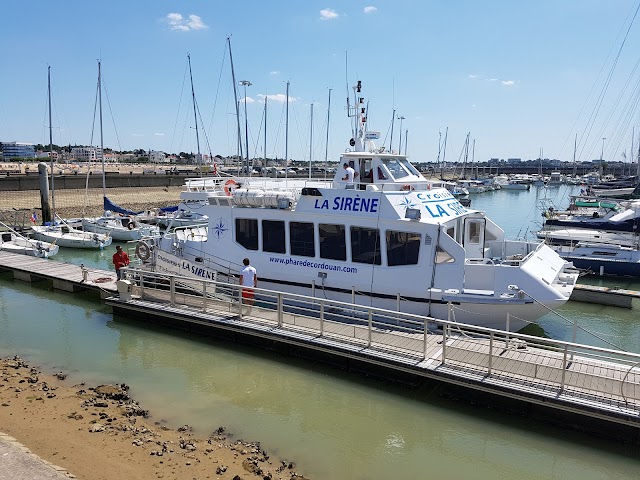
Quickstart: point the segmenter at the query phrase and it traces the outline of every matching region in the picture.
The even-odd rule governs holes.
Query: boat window
[[[351,245],[352,261],[358,263],[381,265],[380,244],[380,237],[379,230],[375,229],[360,227],[351,227]]]
[[[404,168],[412,174],[416,176],[420,176],[420,174],[416,168],[406,159],[401,159],[400,161]]]
[[[418,263],[418,259],[421,240],[421,235],[418,233],[394,231],[386,231],[387,259],[388,266],[410,265],[414,265]]]
[[[400,179],[408,176],[409,172],[403,168],[403,166],[400,161],[396,158],[392,158],[388,159],[384,159],[383,163],[389,171],[394,179]]]
[[[440,245],[439,244],[436,248],[436,264],[450,263],[454,262],[454,258]]]
[[[387,180],[387,177],[380,166],[377,167],[378,176],[378,180]]]
[[[448,234],[451,238],[455,239],[455,227],[451,227],[446,230],[447,236]]]
[[[325,259],[342,260],[346,260],[346,250],[345,229],[344,225],[326,224],[319,224],[320,257]]]
[[[263,251],[275,253],[286,253],[285,240],[285,226],[284,221],[266,220],[262,220],[262,229]]]
[[[237,242],[248,250],[258,250],[258,223],[256,219],[247,219],[237,218],[235,221],[235,233]]]
[[[482,222],[473,221],[468,223],[469,233],[468,239],[469,237],[469,243],[474,244],[480,244],[480,236],[481,232]]]
[[[314,224],[305,222],[290,222],[290,247],[291,255],[296,255],[308,257],[315,257],[314,232]]]

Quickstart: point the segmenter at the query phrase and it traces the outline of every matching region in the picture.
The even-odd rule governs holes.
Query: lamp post
[[[247,107],[247,97],[246,90],[247,86],[251,86],[252,85],[251,81],[243,80],[238,83],[244,87],[244,93],[245,127],[245,137],[246,159],[247,159],[246,166],[246,173],[250,173],[249,170],[249,157],[248,134],[248,130]]]
[[[399,133],[400,131],[399,139],[399,143],[398,154],[401,154],[402,140],[402,121],[406,118],[403,116],[399,116],[397,117],[400,121],[400,128]]]

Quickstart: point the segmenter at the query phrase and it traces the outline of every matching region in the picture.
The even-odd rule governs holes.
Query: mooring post
[[[52,217],[51,210],[49,202],[49,182],[47,166],[45,163],[41,162],[38,165],[40,192],[42,215],[42,223],[49,222],[53,221]]]

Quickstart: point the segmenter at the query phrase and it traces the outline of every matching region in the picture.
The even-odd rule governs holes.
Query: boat
[[[201,213],[190,210],[177,210],[177,211],[155,216],[157,224],[165,228],[174,227],[178,227],[198,225],[206,225],[209,221],[209,217]]]
[[[64,220],[58,218],[55,212],[55,199],[54,173],[53,156],[51,162],[51,179],[52,217],[53,221],[46,222],[42,225],[32,225],[32,229],[35,239],[49,243],[54,243],[61,247],[93,249],[102,249],[111,244],[112,238],[108,235],[82,231],[75,228],[65,223]],[[50,66],[48,68],[49,115],[50,152],[52,150],[53,141],[52,136],[51,111]]]
[[[592,185],[589,190],[593,195],[601,197],[618,198],[630,198],[634,196],[638,193],[638,188],[640,184],[640,180],[638,176],[628,176],[603,182]]]
[[[158,226],[152,226],[136,220],[136,215],[144,212],[135,212],[122,208],[111,201],[106,195],[106,186],[104,153],[102,119],[102,92],[101,62],[98,60],[98,92],[100,123],[100,139],[101,145],[100,152],[102,168],[102,181],[104,212],[102,216],[96,217],[85,217],[81,219],[82,230],[111,236],[114,240],[127,242],[128,241],[136,241],[147,237],[160,235],[160,230]],[[89,168],[87,174],[89,176]]]
[[[58,245],[51,243],[30,239],[7,226],[0,221],[0,227],[7,230],[0,233],[0,251],[4,251],[12,253],[20,254],[42,258],[48,258],[57,254],[59,249]]]
[[[530,190],[530,184],[526,180],[514,179],[510,179],[505,184],[501,184],[501,188],[505,190]]]
[[[635,245],[627,246],[599,243],[581,242],[574,246],[563,246],[556,249],[559,255],[567,260],[572,262],[575,267],[592,274],[603,276],[617,276],[640,277],[640,252],[637,241]]]
[[[556,212],[550,209],[545,211],[545,220],[543,226],[544,231],[571,229],[584,229],[634,234],[638,234],[640,225],[640,200],[627,201],[623,202],[601,201],[595,202],[577,199],[571,204],[569,212]]]
[[[348,163],[359,173],[359,184],[346,184],[340,168],[331,181],[250,177],[229,178],[222,183],[215,179],[188,180],[181,199],[200,197],[204,204],[200,211],[209,216],[208,226],[171,228],[156,242],[140,241],[135,249],[138,255],[154,271],[236,282],[242,259],[248,256],[257,271],[261,288],[322,297],[439,318],[450,318],[462,323],[519,330],[569,299],[579,273],[543,242],[509,241],[503,231],[482,212],[464,208],[446,188],[435,187],[410,163],[406,155],[388,152],[374,145],[379,133],[366,130],[366,109],[359,82],[354,89],[355,107],[348,105],[349,116],[354,118],[350,148],[341,155],[340,164]]]

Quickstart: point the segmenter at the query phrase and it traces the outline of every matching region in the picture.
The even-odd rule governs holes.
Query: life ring
[[[406,184],[401,187],[401,190],[406,191],[410,191],[414,190],[414,187],[412,185]]]
[[[136,256],[142,260],[143,262],[149,259],[151,255],[151,252],[152,248],[149,244],[144,241],[139,241],[136,246],[135,251]]]
[[[127,224],[127,228],[130,230],[132,230],[136,227],[135,222],[131,221]]]
[[[232,179],[230,179],[225,182],[224,187],[224,191],[227,196],[231,196],[233,191],[237,186],[237,182]]]

